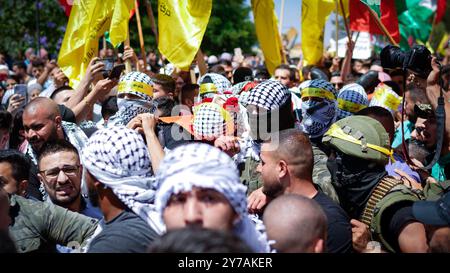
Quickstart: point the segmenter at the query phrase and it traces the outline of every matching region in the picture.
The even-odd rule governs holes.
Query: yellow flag
[[[188,70],[196,54],[200,47],[210,16],[212,7],[212,0],[158,0],[158,23],[159,43],[158,48],[161,53],[176,67],[183,70]]]
[[[116,0],[115,2],[114,11],[111,22],[111,25],[109,29],[109,35],[111,43],[114,47],[126,40],[128,31],[128,25],[131,11],[134,7],[134,0]]]
[[[70,80],[70,85],[75,88],[78,84],[85,72],[90,60],[98,55],[98,46],[99,38],[104,35],[105,31],[109,30],[112,43],[118,44],[126,38],[128,26],[128,18],[133,4],[133,0],[79,0],[74,1],[66,31],[59,54],[58,63],[65,74]],[[114,24],[110,24],[113,20]]]
[[[435,50],[438,52],[442,55],[445,55],[445,48],[449,41],[449,37],[448,33],[445,33],[442,38],[439,44],[437,49]]]
[[[256,31],[257,37],[261,48],[263,52],[266,65],[269,73],[273,74],[276,67],[282,63],[282,47],[280,37],[278,30],[278,21],[274,9],[274,5],[273,0],[251,0]]]
[[[336,0],[302,0],[302,49],[304,60],[304,66],[309,65],[314,65],[320,62],[323,54],[323,44],[325,23],[329,14],[336,9]],[[346,15],[348,15],[348,0],[344,0],[343,4]],[[342,12],[339,4],[339,12],[342,13]]]

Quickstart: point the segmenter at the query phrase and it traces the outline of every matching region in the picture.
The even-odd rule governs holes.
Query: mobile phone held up
[[[103,77],[105,80],[107,78],[112,79],[119,79],[121,74],[125,68],[125,65],[123,64],[119,64],[115,66],[114,65],[114,59],[112,58],[107,58],[99,60],[101,62],[105,65],[103,71],[102,69]]]
[[[125,64],[119,64],[115,66],[114,66],[109,75],[108,76],[109,79],[119,79],[120,77],[120,76],[125,68]]]
[[[14,87],[14,94],[17,94],[25,98],[23,102],[22,103],[19,108],[23,108],[27,103],[28,102],[28,98],[27,85],[25,84],[16,84]]]

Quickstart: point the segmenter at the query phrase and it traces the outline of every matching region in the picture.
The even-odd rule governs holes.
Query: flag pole
[[[282,33],[282,29],[284,16],[284,10],[285,0],[282,0],[281,3],[280,17],[280,21],[279,30],[280,34]]]
[[[373,11],[370,7],[366,6],[368,9],[370,14],[377,24],[381,30],[382,30],[386,37],[388,37],[389,40],[392,45],[397,46],[399,46],[398,45],[388,31],[384,25],[378,17],[375,11]]]
[[[204,55],[201,49],[199,49],[196,55],[197,64],[199,68],[200,73],[200,77],[201,76],[205,74],[206,74],[207,70],[207,66],[204,59]]]
[[[345,11],[344,6],[342,0],[339,0],[340,6],[342,11],[344,22],[345,27],[348,39],[350,42],[352,39],[351,34],[349,28],[348,23],[345,17]]]
[[[336,7],[335,22],[336,31],[335,35],[336,47],[336,56],[338,56],[338,47],[339,31],[339,24],[338,20],[339,12],[339,7],[338,0],[335,0]]]
[[[142,30],[140,15],[139,10],[138,1],[136,0],[134,1],[135,5],[135,11],[136,19],[138,30],[140,44],[141,54],[143,59],[144,65],[144,72],[147,68],[146,51],[145,52],[144,40]],[[140,64],[135,64],[138,65]]]
[[[130,73],[132,71],[131,67],[131,63],[129,59],[125,61],[125,71],[126,73]],[[126,41],[125,39],[124,46],[130,46],[129,27],[128,26]]]
[[[153,32],[155,36],[156,44],[158,47],[158,33],[156,25],[155,20],[152,9],[151,4],[148,0],[145,0],[144,3],[146,7],[147,14],[150,20],[150,25]]]

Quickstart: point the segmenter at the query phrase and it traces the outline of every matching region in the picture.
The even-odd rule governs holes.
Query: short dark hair
[[[45,156],[59,152],[63,151],[72,152],[76,154],[79,158],[79,154],[78,151],[75,146],[68,141],[63,139],[58,139],[60,140],[57,140],[45,143],[39,152],[38,162],[40,163],[40,162]]]
[[[245,67],[240,67],[236,69],[233,74],[233,83],[235,84],[246,81],[252,81],[253,79],[253,72],[251,68]]]
[[[12,175],[15,180],[19,183],[20,181],[27,180],[29,179],[31,164],[29,159],[23,154],[16,150],[8,149],[6,150],[1,150],[0,153],[0,163],[6,162],[10,164],[12,168]]]
[[[232,66],[232,62],[228,60],[220,60],[219,64],[227,66]]]
[[[13,117],[12,116],[8,111],[4,110],[0,110],[0,129],[6,129],[9,131],[11,131],[12,121]]]
[[[101,114],[104,119],[107,115],[109,117],[115,115],[118,110],[117,101],[117,97],[115,96],[110,96],[104,101],[103,102],[101,106]]]
[[[45,65],[43,61],[44,60],[38,59],[35,60],[31,62],[33,68],[34,67],[42,67],[40,66],[44,67]]]
[[[17,66],[18,68],[25,69],[26,71],[27,67],[23,61],[17,61],[13,63],[13,66]]]
[[[220,64],[217,64],[213,66],[208,70],[208,73],[214,73],[219,74],[225,77],[227,77],[225,70]]]
[[[251,249],[232,233],[225,231],[215,230],[198,227],[186,227],[186,228],[171,230],[153,242],[149,247],[148,252],[153,253],[252,253]]]
[[[282,64],[278,66],[274,69],[276,70],[281,69],[290,71],[289,72],[289,77],[290,81],[295,81],[295,71],[293,71],[289,65],[285,64]]]
[[[182,87],[181,92],[181,102],[183,103],[186,98],[190,97],[194,97],[196,88],[197,89],[199,89],[199,85],[197,84],[186,84]]]
[[[159,110],[163,113],[161,113],[161,117],[166,117],[171,116],[172,110],[175,106],[175,101],[171,98],[167,96],[163,96],[155,99],[153,101],[158,110]]]
[[[261,79],[265,80],[270,78],[270,75],[268,71],[265,67],[258,67],[255,72],[255,74],[254,78],[257,79]]]
[[[152,80],[155,84],[159,84],[164,90],[165,91],[169,93],[173,93],[175,91],[176,85],[175,80],[170,76],[163,74],[156,74],[152,79]]]
[[[50,97],[51,99],[55,99],[53,98],[55,97],[57,93],[67,90],[73,90],[72,86],[64,85],[60,87],[55,89],[51,94]]]
[[[407,85],[406,92],[409,92],[409,95],[414,103],[429,103],[429,101],[424,90],[423,90],[415,85],[414,83],[409,83],[411,84]]]

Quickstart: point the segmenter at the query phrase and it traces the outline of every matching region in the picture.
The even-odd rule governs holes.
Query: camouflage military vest
[[[389,176],[384,176],[372,192],[360,218],[362,222],[369,226],[373,239],[382,243],[383,247],[390,252],[395,252],[394,248],[385,239],[381,231],[381,220],[384,212],[385,212],[392,206],[399,203],[403,203],[407,202],[411,203],[423,199],[422,195],[413,191],[408,187],[404,185],[402,181]]]

